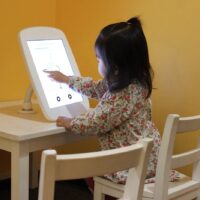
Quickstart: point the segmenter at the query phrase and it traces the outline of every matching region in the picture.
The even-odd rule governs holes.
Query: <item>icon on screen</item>
[[[72,99],[72,95],[70,94],[68,94],[68,98],[71,99]]]
[[[56,98],[59,103],[61,100],[61,99],[58,95],[57,98]]]

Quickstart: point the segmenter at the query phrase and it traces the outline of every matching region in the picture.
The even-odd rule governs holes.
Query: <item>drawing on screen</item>
[[[60,67],[57,65],[48,65],[43,71],[43,72],[48,71],[60,71],[61,73]],[[63,89],[62,84],[51,79],[49,79],[55,83],[59,84],[60,89]]]

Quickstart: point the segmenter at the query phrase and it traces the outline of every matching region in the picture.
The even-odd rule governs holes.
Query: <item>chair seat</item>
[[[124,185],[122,184],[120,184],[112,182],[111,181],[106,179],[106,178],[96,176],[95,178],[94,176],[94,181],[98,181],[96,182],[100,183],[104,185],[108,185],[111,186],[116,189],[123,191],[124,189]]]
[[[169,182],[169,199],[173,199],[175,197],[185,195],[186,193],[194,191],[194,198],[196,194],[196,191],[198,191],[200,187],[200,182],[192,180],[190,180],[192,179],[184,174],[180,173],[180,177],[178,180],[178,181],[173,182]],[[103,187],[104,194],[111,194],[116,197],[119,198],[122,196],[124,189],[124,185],[115,183],[108,180],[102,177],[94,177],[95,182],[100,184],[105,187]],[[144,187],[143,197],[146,199],[153,199],[154,183],[149,183],[151,184],[145,184]],[[109,190],[109,192],[106,191]]]
[[[124,191],[124,185],[115,183],[108,180],[102,177],[95,176],[97,177],[94,177],[95,184],[100,184],[101,186],[101,187],[103,194],[111,195],[112,196],[117,198],[121,198]]]
[[[169,185],[168,196],[169,194],[169,199],[173,199],[175,197],[181,196],[184,194],[185,195],[186,193],[194,191],[194,193],[196,193],[195,191],[199,190],[200,186],[200,182],[192,180],[191,178],[181,173],[180,174],[180,179],[179,177],[178,181],[173,182],[169,182],[168,187]],[[153,199],[154,187],[155,184],[153,183],[149,183],[151,184],[145,184],[144,188],[143,197],[151,199]]]
[[[173,151],[175,139],[177,134],[187,133],[189,134],[195,131],[200,131],[200,115],[185,117],[181,117],[176,114],[169,114],[165,123],[164,130],[162,137],[161,146],[159,152],[157,167],[156,172],[156,178],[155,183],[144,184],[143,196],[142,199],[145,200],[185,200],[200,199],[200,138],[197,142],[197,146],[188,151],[184,151],[180,153],[173,155]],[[124,187],[123,186],[101,178],[96,178],[95,181],[96,188],[98,188],[98,194],[99,200],[105,194],[109,194],[115,197],[121,197],[122,193]],[[173,169],[177,169],[189,165],[193,165],[192,172],[192,177],[189,177],[183,174],[179,173],[180,178],[176,181],[172,182],[169,182],[169,170]],[[134,192],[135,185],[133,184],[128,188],[130,192]]]

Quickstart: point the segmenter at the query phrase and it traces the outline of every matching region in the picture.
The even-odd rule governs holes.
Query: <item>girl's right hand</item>
[[[58,82],[63,83],[68,83],[69,79],[68,76],[65,75],[59,71],[54,71],[42,70],[49,75],[48,76],[48,77]]]
[[[59,116],[56,121],[56,125],[59,127],[63,127],[69,130],[71,129],[71,122],[73,119],[74,118],[62,117],[64,116]]]

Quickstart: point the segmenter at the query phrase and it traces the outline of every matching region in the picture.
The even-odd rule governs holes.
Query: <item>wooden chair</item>
[[[161,148],[159,154],[157,169],[156,174],[156,183],[146,184],[145,183],[143,195],[143,200],[148,200],[152,199],[157,200],[188,200],[196,198],[196,199],[200,200],[200,143],[200,141],[195,149],[176,155],[172,155],[173,151],[174,143],[176,134],[181,133],[190,133],[194,131],[200,130],[200,116],[184,117],[181,118],[179,115],[174,114],[170,114],[167,118],[165,125],[161,144]],[[94,179],[97,190],[95,191],[99,197],[98,199],[104,200],[104,194],[108,194],[114,196],[118,198],[122,196],[124,190],[124,186],[106,180],[100,177],[95,177]],[[193,169],[192,178],[180,173],[180,177],[178,181],[174,182],[169,182],[169,175],[170,169],[176,169],[193,163]]]
[[[42,154],[40,175],[39,188],[39,200],[53,200],[54,198],[55,180],[63,180],[76,179],[90,177],[96,175],[101,175],[109,173],[126,169],[129,169],[129,173],[122,199],[137,200],[141,200],[143,191],[144,183],[149,156],[152,148],[153,143],[151,139],[143,139],[140,143],[126,147],[110,150],[96,152],[76,154],[64,155],[57,155],[56,150],[45,150]],[[132,191],[132,185],[134,185],[134,191]]]

